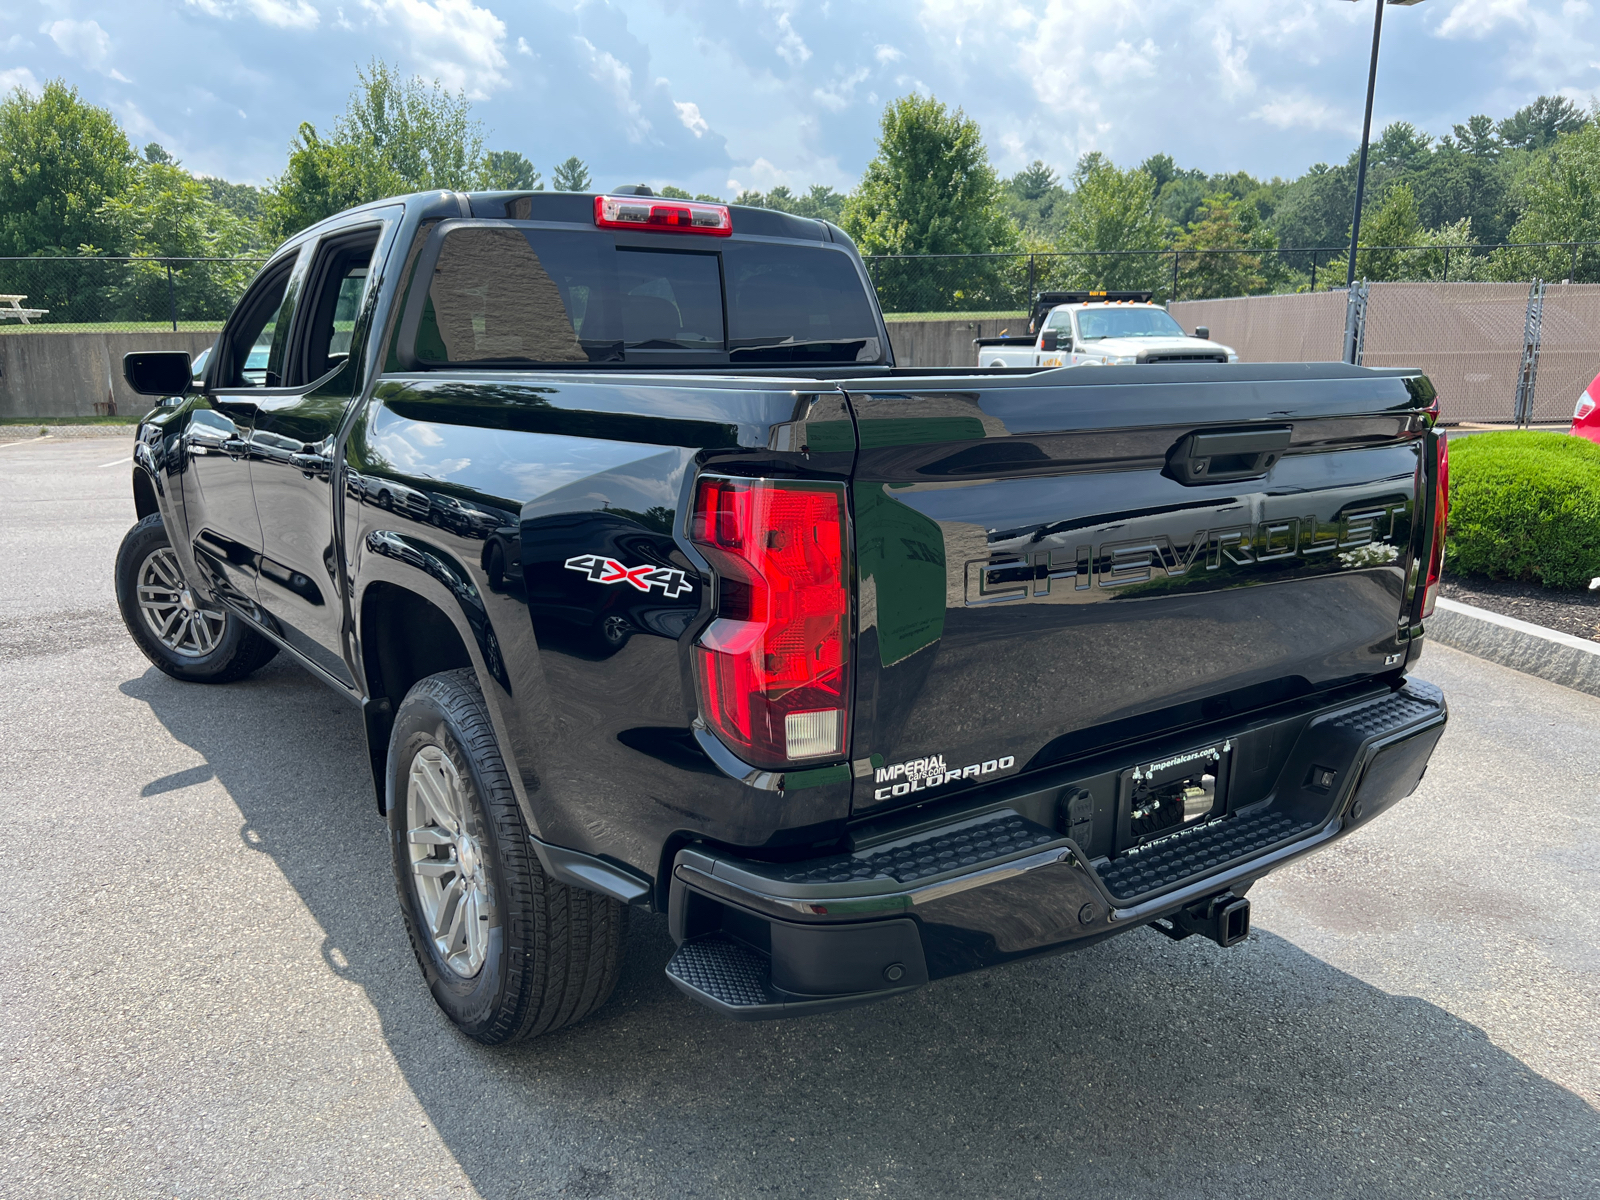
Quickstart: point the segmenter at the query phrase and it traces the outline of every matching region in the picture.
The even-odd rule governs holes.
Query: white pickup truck
[[[1192,337],[1160,306],[1150,303],[1150,292],[1085,292],[1042,292],[1036,297],[1028,335],[975,339],[978,365],[985,367],[1026,367],[1093,366],[1150,363],[1238,362],[1238,355],[1229,347],[1209,340],[1209,330],[1199,326]]]

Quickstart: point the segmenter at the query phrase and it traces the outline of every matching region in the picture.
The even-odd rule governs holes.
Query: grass
[[[109,425],[126,425],[137,424],[146,414],[137,415],[97,416],[68,416],[0,417],[0,426],[28,426]]]
[[[914,312],[910,313],[884,313],[885,322],[950,320],[955,321],[998,320],[1025,320],[1029,314],[1025,312]]]
[[[173,332],[171,321],[135,322],[60,323],[36,323],[24,326],[14,321],[0,322],[0,335],[27,333],[138,333]],[[222,322],[191,322],[179,321],[177,332],[214,333],[221,330]]]

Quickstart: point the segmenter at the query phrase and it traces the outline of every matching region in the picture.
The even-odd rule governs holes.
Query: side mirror
[[[1197,326],[1194,333],[1194,337],[1203,340],[1209,340],[1210,336],[1210,329],[1206,326]]]
[[[1061,335],[1055,331],[1047,331],[1040,335],[1040,348],[1045,351],[1054,351],[1059,349]]]
[[[123,367],[124,379],[136,394],[159,397],[180,396],[189,392],[194,384],[193,369],[189,353],[178,351],[130,352],[124,356]]]

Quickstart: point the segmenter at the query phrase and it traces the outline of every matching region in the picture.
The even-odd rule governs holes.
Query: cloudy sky
[[[543,170],[573,153],[591,163],[598,184],[667,182],[728,196],[742,188],[825,183],[848,189],[870,156],[885,101],[910,91],[929,92],[980,120],[995,165],[1007,175],[1038,157],[1065,171],[1084,150],[1100,149],[1122,164],[1165,150],[1186,166],[1295,176],[1312,162],[1342,160],[1358,138],[1372,15],[1372,0],[622,0],[12,0],[0,8],[0,85],[30,87],[59,76],[116,113],[138,145],[157,140],[197,171],[262,184],[281,169],[287,144],[301,120],[325,127],[342,108],[358,65],[377,55],[472,96],[491,148],[521,150]],[[1418,6],[1387,8],[1375,125],[1402,118],[1438,135],[1477,111],[1500,118],[1542,93],[1562,92],[1586,105],[1600,89],[1600,17],[1589,0],[1427,0]]]

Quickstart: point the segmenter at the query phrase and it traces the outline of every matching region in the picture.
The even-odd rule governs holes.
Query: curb
[[[43,437],[60,440],[77,440],[82,439],[132,437],[138,426],[131,424],[105,425],[50,425],[45,421],[37,425],[14,425],[0,426],[0,443],[39,439]]]
[[[1426,623],[1427,635],[1442,644],[1591,695],[1600,696],[1600,644],[1442,597],[1437,600],[1435,613]]]

